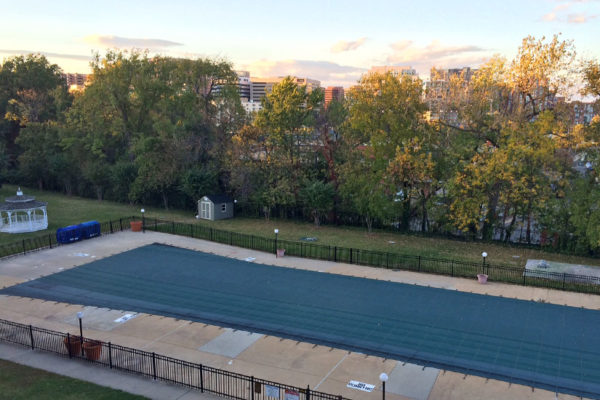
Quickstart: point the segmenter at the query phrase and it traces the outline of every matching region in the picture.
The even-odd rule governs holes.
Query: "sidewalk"
[[[173,385],[163,382],[110,369],[81,360],[64,358],[54,354],[36,350],[32,350],[22,346],[0,343],[0,358],[5,360],[54,373],[112,388],[153,399],[162,400],[212,400],[220,398],[197,390]]]

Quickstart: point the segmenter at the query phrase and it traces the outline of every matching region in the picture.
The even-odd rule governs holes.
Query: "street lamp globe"
[[[388,375],[385,373],[381,373],[379,377],[379,379],[383,382],[387,382],[388,379]]]

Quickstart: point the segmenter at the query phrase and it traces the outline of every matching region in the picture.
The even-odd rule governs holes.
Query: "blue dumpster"
[[[81,228],[78,224],[69,226],[57,229],[56,234],[56,238],[59,243],[66,244],[81,240],[82,236]]]
[[[82,223],[79,226],[81,230],[81,234],[83,239],[87,239],[95,237],[100,235],[101,234],[100,223],[96,221],[90,221]]]

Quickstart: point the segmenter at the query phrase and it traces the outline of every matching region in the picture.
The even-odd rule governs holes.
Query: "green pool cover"
[[[467,293],[433,288],[256,264],[155,243],[52,275],[1,290],[0,294],[12,295],[155,314],[249,330],[357,351],[365,353],[588,397],[600,398],[600,311]]]

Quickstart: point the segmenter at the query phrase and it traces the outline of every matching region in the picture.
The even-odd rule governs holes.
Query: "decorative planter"
[[[284,257],[285,251],[285,249],[277,249],[277,257]]]
[[[478,282],[481,284],[485,284],[487,282],[488,276],[487,274],[477,274]]]
[[[131,221],[130,223],[132,233],[133,232],[138,232],[142,231],[142,221]]]
[[[102,348],[102,344],[100,341],[94,340],[90,340],[83,343],[83,347],[86,357],[90,360],[95,361],[99,359],[101,354]]]
[[[71,356],[76,356],[81,354],[81,337],[79,336],[74,336],[72,335],[68,337],[65,337],[63,341],[67,350]]]

